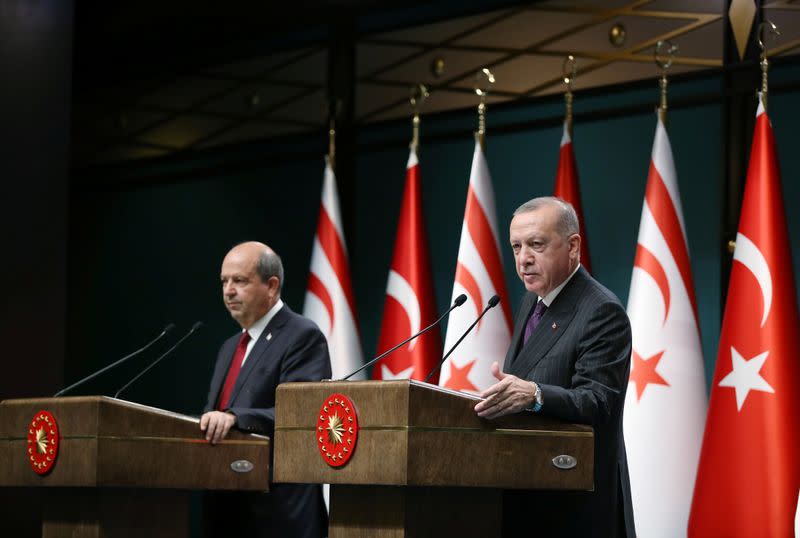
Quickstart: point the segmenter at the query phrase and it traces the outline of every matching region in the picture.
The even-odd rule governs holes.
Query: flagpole
[[[678,50],[678,46],[667,40],[659,40],[655,48],[654,55],[654,61],[657,66],[661,68],[661,76],[659,81],[660,91],[660,99],[658,109],[658,116],[663,125],[666,127],[667,121],[666,113],[668,108],[667,93],[668,82],[667,75],[667,71],[671,66]]]
[[[571,139],[573,132],[573,94],[572,89],[576,74],[577,69],[576,65],[576,61],[573,55],[568,55],[565,59],[562,67],[563,79],[566,86],[565,99],[565,123],[567,131]]]
[[[491,87],[495,82],[495,77],[488,68],[483,68],[476,74],[475,91],[481,100],[478,106],[478,130],[475,135],[483,151],[485,152],[485,142],[486,122],[485,118],[486,112],[486,98]]]
[[[757,35],[758,45],[761,49],[760,60],[760,65],[762,73],[760,96],[761,102],[766,113],[768,110],[767,106],[768,84],[768,69],[769,65],[767,48],[764,33],[764,29],[769,29],[769,34],[773,39],[781,34],[775,24],[768,20],[764,20],[759,26]]]

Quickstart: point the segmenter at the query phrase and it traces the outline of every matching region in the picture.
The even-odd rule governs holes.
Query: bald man
[[[205,410],[200,421],[200,427],[209,442],[216,444],[226,437],[231,428],[273,436],[275,412],[275,390],[280,383],[294,381],[316,381],[331,377],[331,367],[326,339],[314,323],[292,311],[279,297],[283,281],[283,267],[280,257],[266,245],[256,242],[247,242],[235,246],[224,258],[221,270],[221,281],[224,304],[242,330],[223,343],[218,355]],[[204,506],[206,536],[270,536],[315,538],[327,535],[327,517],[320,485],[270,484],[270,493],[213,492],[206,495]]]

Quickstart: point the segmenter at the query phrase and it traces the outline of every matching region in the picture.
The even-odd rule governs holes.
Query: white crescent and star
[[[397,301],[402,306],[406,313],[410,324],[410,334],[415,334],[420,330],[421,312],[419,301],[415,292],[407,280],[394,270],[390,270],[386,293]],[[409,343],[409,351],[413,350],[417,342],[416,338]]]
[[[760,373],[769,355],[769,349],[748,359],[744,357],[735,347],[731,346],[731,358],[732,370],[719,382],[719,386],[733,388],[735,392],[737,410],[741,411],[746,399],[751,391],[759,391],[774,394],[774,389]],[[751,272],[758,283],[763,299],[763,310],[760,322],[760,327],[764,327],[770,313],[773,295],[773,282],[768,262],[756,244],[739,231],[736,240],[736,247],[734,253],[734,260],[739,262]]]

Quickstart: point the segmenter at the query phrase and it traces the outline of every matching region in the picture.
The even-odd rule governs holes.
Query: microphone
[[[361,371],[370,366],[402,346],[414,339],[420,336],[438,324],[454,309],[462,305],[466,302],[467,298],[465,294],[460,294],[454,301],[453,305],[435,321],[419,332],[413,335],[385,352],[374,358],[346,376],[337,381],[344,381]]]
[[[427,376],[424,381],[427,383],[434,373],[438,371],[445,361],[460,343],[471,331],[480,320],[490,309],[494,307],[500,302],[500,298],[498,295],[494,295],[488,302],[486,306],[477,318],[469,327],[459,339],[444,356],[433,370]]]
[[[158,336],[143,347],[131,353],[111,364],[94,373],[55,393],[53,397],[58,397],[71,390],[93,379],[103,373],[142,353],[148,349],[154,344],[166,335],[170,333],[175,327],[174,323],[169,323]]]
[[[172,347],[151,363],[143,370],[121,388],[115,393],[114,398],[117,398],[121,392],[127,388],[158,363],[164,358],[171,353],[184,341],[192,334],[204,324],[200,321],[197,321],[192,327],[189,332],[176,342]]]

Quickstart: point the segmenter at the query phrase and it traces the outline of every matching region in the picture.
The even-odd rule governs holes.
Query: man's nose
[[[233,296],[235,293],[235,287],[230,283],[225,283],[227,284],[223,284],[223,294],[226,296]]]

